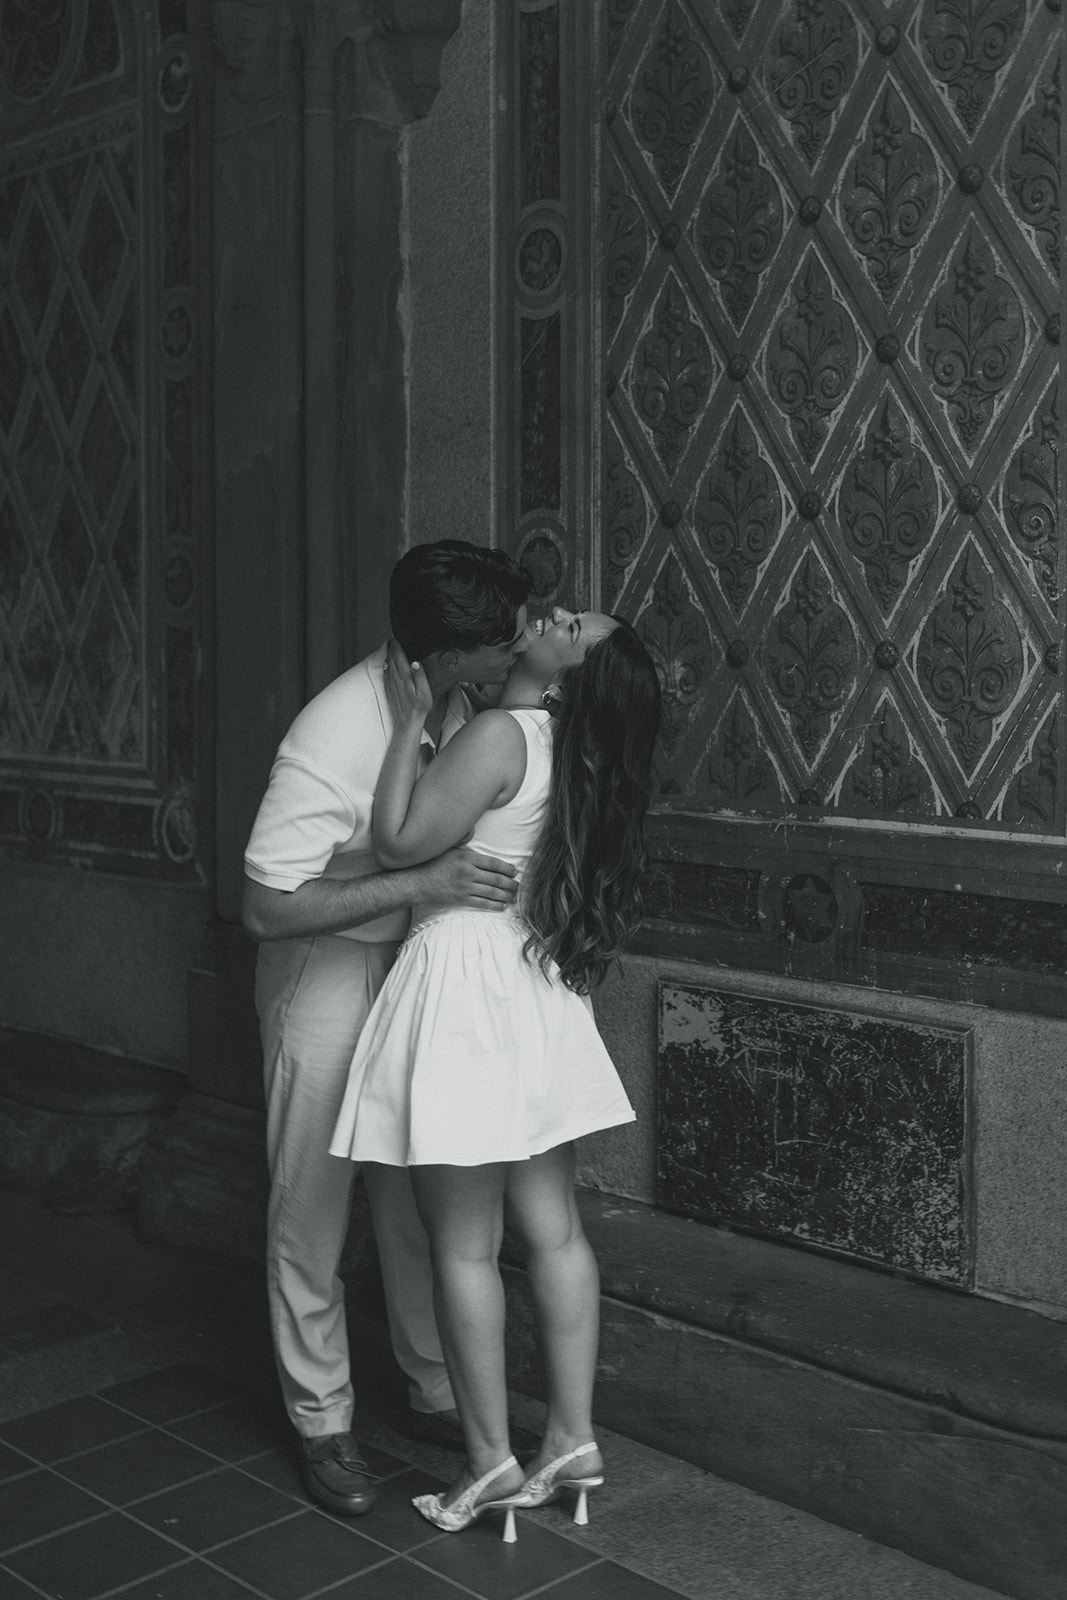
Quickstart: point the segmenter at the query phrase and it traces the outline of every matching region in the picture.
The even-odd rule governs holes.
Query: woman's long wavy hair
[[[632,626],[616,617],[620,625],[591,648],[582,664],[568,670],[561,683],[563,698],[555,720],[552,783],[546,821],[525,876],[522,891],[522,913],[532,932],[525,947],[547,973],[554,962],[565,985],[585,994],[602,981],[622,943],[636,930],[642,911],[639,882],[645,862],[644,821],[650,797],[652,758],[660,717],[660,689],[652,661]]]

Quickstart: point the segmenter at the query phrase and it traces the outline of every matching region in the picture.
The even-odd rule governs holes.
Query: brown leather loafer
[[[358,1445],[349,1431],[314,1437],[300,1437],[301,1471],[308,1493],[317,1503],[338,1514],[349,1516],[361,1516],[370,1511],[375,1503],[376,1493],[367,1465],[360,1456]]]

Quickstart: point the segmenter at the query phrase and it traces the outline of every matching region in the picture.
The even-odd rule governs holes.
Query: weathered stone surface
[[[72,1211],[114,1210],[134,1203],[141,1162],[149,1139],[176,1103],[184,1081],[179,1074],[67,1042],[0,1029],[0,1182],[38,1195],[53,1209]]]
[[[1061,1514],[1067,1482],[1067,1327],[1033,1313],[941,1290],[772,1243],[740,1236],[606,1197],[584,1195],[582,1213],[602,1270],[602,1330],[596,1413],[602,1423],[784,1501],[1022,1600],[1060,1600],[1067,1561],[1067,1527]],[[511,1378],[522,1390],[543,1392],[525,1278],[508,1266]]]

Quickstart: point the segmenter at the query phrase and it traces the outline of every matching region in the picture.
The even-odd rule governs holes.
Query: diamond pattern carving
[[[928,772],[912,750],[904,721],[890,698],[885,696],[864,739],[860,753],[848,772],[847,779],[852,809],[859,815],[912,818],[932,816],[935,809],[933,789]]]
[[[657,667],[663,692],[663,713],[661,739],[661,761],[658,773],[661,793],[683,793],[690,775],[682,763],[682,747],[697,710],[699,693],[713,651],[707,622],[677,559],[669,554],[656,578],[652,591],[637,623],[638,630]]]
[[[992,574],[971,540],[950,575],[947,589],[924,624],[919,642],[917,660],[920,687],[931,707],[947,726],[951,744],[966,774],[972,773],[992,741],[994,720],[1002,716],[1013,702],[1022,679],[1022,642],[1016,621],[997,595]]]
[[[1005,520],[1013,541],[1030,564],[1038,584],[1050,606],[1055,607],[1059,592],[1059,548],[1057,474],[1059,423],[1056,391],[1052,390],[1047,397],[1045,406],[1034,419],[1029,435],[1012,457],[1004,487],[1003,500]]]
[[[811,765],[842,708],[855,676],[857,653],[855,638],[846,614],[834,598],[828,573],[810,549],[797,568],[788,596],[775,612],[772,636],[766,650],[766,667],[769,687],[782,708],[788,713],[797,742],[806,761]]]
[[[1026,13],[1025,0],[926,0],[922,8],[921,35],[927,65],[934,78],[945,87],[952,108],[969,135],[975,133],[995,91],[997,79],[1017,45]]]
[[[740,616],[753,590],[756,577],[779,536],[782,518],[782,500],[778,483],[741,408],[736,406],[713,465],[700,487],[695,516],[696,525],[721,586],[734,613]]]
[[[707,779],[711,803],[718,811],[743,812],[771,807],[781,802],[782,792],[776,771],[763,746],[759,726],[742,696],[739,692],[731,699],[725,715],[715,732],[707,762]]]
[[[789,309],[780,317],[766,368],[773,398],[790,421],[794,438],[807,464],[814,462],[827,436],[830,420],[848,395],[858,365],[858,344],[854,322],[845,307],[835,298],[828,273],[814,253],[809,253],[791,289]]]
[[[1022,363],[1025,335],[1022,310],[1017,292],[998,272],[990,247],[972,227],[932,300],[922,325],[923,360],[931,378],[933,392],[948,411],[954,432],[969,452],[988,427],[1002,394]]]
[[[839,0],[795,0],[795,25],[781,28],[776,41],[777,48],[768,71],[768,86],[783,114],[792,127],[794,138],[809,167],[813,168],[825,144],[833,120],[854,79],[858,53],[856,22],[848,7]]]
[[[1038,86],[1033,104],[1021,122],[1013,140],[1008,172],[1007,192],[1021,220],[1037,239],[1054,272],[1060,270],[1060,208],[1059,199],[1061,83],[1061,64],[1057,56],[1053,75]]]
[[[862,455],[852,464],[839,492],[839,515],[846,546],[863,565],[867,584],[883,612],[888,614],[905,586],[912,565],[933,536],[937,512],[937,487],[929,460],[912,442],[902,410],[891,394],[887,394],[881,409],[866,431]]]
[[[933,221],[938,199],[937,167],[928,141],[913,131],[904,100],[888,85],[867,128],[867,136],[851,171],[851,188],[844,197],[843,213],[855,247],[866,260],[871,278],[885,302],[892,301],[909,267],[913,253]]]
[[[696,39],[685,10],[676,0],[670,0],[660,30],[652,41],[631,96],[631,115],[635,132],[668,195],[673,195],[689,161],[693,144],[699,134],[712,99],[712,77],[707,58]]]
[[[707,401],[714,369],[708,342],[698,319],[694,316],[678,281],[671,275],[655,308],[653,321],[637,352],[631,379],[631,394],[638,413],[651,435],[667,473],[672,473],[687,445],[694,421],[700,416]]]
[[[153,829],[156,813],[188,817],[195,838],[196,584],[165,584],[181,553],[190,574],[195,573],[196,400],[192,375],[197,361],[192,121],[198,92],[186,58],[182,95],[165,100],[166,121],[160,121],[161,40],[186,26],[185,7],[161,5],[157,19],[107,0],[49,0],[46,6],[0,2],[0,111],[7,132],[0,155],[0,599],[0,849],[75,856],[125,870],[199,873],[194,851],[176,848],[176,821]],[[163,319],[178,306],[185,313],[189,336],[165,346]],[[47,91],[47,122],[23,106]],[[107,80],[107,98],[87,89]]]
[[[761,164],[757,147],[742,123],[736,122],[719,171],[706,189],[698,217],[697,235],[702,256],[712,277],[719,283],[726,309],[735,328],[741,327],[756,295],[760,278],[779,247],[782,231],[782,207],[777,187],[767,168]]]
[[[1059,137],[1059,24],[1041,0],[908,0],[858,9],[839,0],[595,0],[602,49],[588,123],[567,123],[581,75],[589,9],[569,0],[557,9],[572,46],[560,52],[563,165],[579,171],[586,136],[596,156],[589,384],[594,492],[573,510],[574,573],[590,572],[590,599],[639,621],[659,664],[667,706],[658,769],[666,834],[703,840],[693,818],[743,812],[773,825],[785,815],[814,828],[828,814],[879,825],[853,831],[877,853],[918,822],[1067,839],[1067,795],[1061,776],[1067,756],[1061,641],[1067,633],[1067,543],[1059,532]],[[515,425],[520,481],[535,453]],[[565,220],[578,234],[586,224],[578,194]],[[531,501],[525,516],[563,514]],[[575,382],[561,351],[558,382]]]

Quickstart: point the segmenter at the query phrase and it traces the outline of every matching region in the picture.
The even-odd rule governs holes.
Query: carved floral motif
[[[901,409],[891,394],[887,394],[879,416],[871,421],[865,436],[863,451],[844,478],[838,497],[839,515],[847,547],[863,565],[868,587],[885,613],[889,612],[908,580],[910,567],[932,538],[937,515],[937,492],[933,472],[926,455],[913,444]]]
[[[1058,714],[1054,712],[1035,740],[1029,760],[1014,780],[1005,799],[1002,820],[1011,827],[1047,833],[1055,832],[1059,789]]]
[[[672,197],[689,161],[693,146],[712,102],[712,76],[706,56],[694,38],[686,14],[676,0],[671,0],[661,30],[646,57],[631,98],[632,120],[636,137],[650,156],[666,192]]]
[[[687,444],[689,433],[708,397],[713,373],[712,359],[705,334],[691,314],[689,305],[676,279],[669,278],[655,310],[653,329],[640,343],[631,381],[634,403],[653,436],[659,454],[667,471],[672,473]]]
[[[965,771],[971,773],[991,741],[994,720],[1008,710],[1022,679],[1022,643],[1016,623],[1007,608],[998,600],[990,571],[970,543],[952,572],[946,591],[923,627],[916,656],[920,686],[929,705],[950,729],[951,742]]]
[[[760,567],[770,553],[781,527],[782,507],[778,481],[760,451],[758,441],[739,406],[735,408],[718,456],[700,488],[694,520],[723,590],[734,612],[740,615],[752,591]]]
[[[775,614],[773,638],[766,651],[767,681],[777,700],[788,713],[794,734],[807,763],[811,764],[829,732],[835,716],[844,703],[856,671],[857,645],[847,617],[832,595],[829,577],[810,550],[796,572],[788,599]]]
[[[833,295],[828,274],[814,254],[809,254],[799,278],[794,282],[792,312],[784,316],[777,327],[778,356],[768,359],[768,374],[776,401],[790,420],[794,437],[807,463],[814,460],[828,434],[828,420],[845,399],[857,368],[857,337],[851,317]]]
[[[778,37],[778,61],[769,71],[769,86],[787,120],[792,124],[795,140],[810,168],[814,166],[825,142],[834,117],[848,91],[856,71],[857,53],[856,23],[842,0],[796,0],[796,24]]]
[[[761,164],[757,147],[742,123],[738,120],[713,182],[706,189],[698,218],[696,236],[710,275],[719,283],[726,308],[735,327],[742,325],[757,291],[760,275],[769,265],[780,243],[782,228],[782,207],[778,189],[768,170]]]
[[[762,749],[759,729],[742,695],[734,697],[713,741],[707,762],[707,776],[712,804],[716,810],[733,811],[777,809],[782,800],[781,788],[772,763]]]
[[[639,206],[627,187],[617,166],[613,163],[606,188],[604,218],[604,300],[606,333],[610,340],[622,319],[627,300],[641,273],[648,255],[648,231]]]
[[[55,80],[67,47],[73,24],[73,0],[0,0],[0,78],[14,98],[31,102],[41,97]]]
[[[905,103],[891,86],[887,86],[852,170],[852,188],[844,200],[844,213],[855,247],[866,259],[869,273],[884,301],[890,302],[908,270],[912,255],[934,218],[938,189],[936,165],[928,142],[912,131]]]
[[[1006,65],[1016,45],[1026,11],[1024,0],[924,0],[920,35],[926,60],[933,77],[946,86],[948,97],[966,131],[972,135],[982,118],[994,91],[997,75]]]
[[[1058,513],[1057,464],[1059,433],[1057,394],[1054,386],[1048,396],[1044,409],[1035,417],[1029,436],[1013,456],[1006,477],[1003,499],[1005,518],[1011,537],[1030,564],[1038,583],[1050,606],[1055,606],[1058,596]]]
[[[865,737],[862,748],[847,777],[852,803],[848,810],[880,816],[905,814],[932,815],[935,809],[932,784],[926,770],[913,754],[904,722],[892,702],[886,698],[882,703]]]
[[[616,600],[628,570],[644,542],[647,531],[647,508],[637,477],[630,469],[615,438],[610,434],[606,442],[602,515],[603,539],[606,552],[612,604]]]
[[[678,560],[671,554],[662,567],[654,585],[651,602],[638,621],[637,628],[655,664],[663,696],[663,709],[660,732],[660,788],[663,793],[679,793],[683,786],[682,776],[675,765],[683,739],[697,711],[711,649],[707,622],[700,607],[696,604]]]
[[[1018,370],[1023,355],[1024,329],[1022,309],[1016,292],[998,273],[990,248],[972,227],[925,315],[922,326],[922,353],[935,392],[947,408],[955,433],[966,448],[972,449],[988,426],[1000,396]]]
[[[755,7],[755,0],[723,0],[722,9],[723,16],[737,39],[741,40]]]
[[[1039,84],[1034,102],[1022,121],[1012,142],[1012,152],[1007,171],[1008,193],[1020,218],[1038,237],[1054,273],[1058,275],[1060,266],[1059,224],[1060,220],[1059,181],[1060,116],[1061,110],[1060,61],[1058,56],[1051,81]]]

